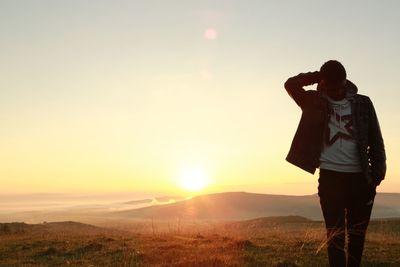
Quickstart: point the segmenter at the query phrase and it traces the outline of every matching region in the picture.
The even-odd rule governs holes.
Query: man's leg
[[[354,181],[352,188],[353,193],[347,210],[347,218],[348,240],[348,252],[347,267],[356,267],[360,266],[364,245],[366,233],[376,192],[374,187],[368,185],[363,177],[360,177]]]
[[[336,172],[321,170],[320,174],[318,190],[318,194],[320,198],[320,203],[324,218],[327,231],[327,239],[329,263],[331,267],[344,267],[346,263],[346,258],[344,249],[345,243],[345,212],[343,183],[343,177],[340,177],[340,174]]]

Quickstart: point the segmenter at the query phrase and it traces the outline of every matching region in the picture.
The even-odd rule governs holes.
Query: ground
[[[115,223],[103,223],[103,227],[99,227],[73,222],[48,223],[33,225],[18,223],[0,224],[0,266],[327,266],[324,222],[287,218],[272,220],[259,220],[234,223],[168,221],[161,222],[150,220],[138,222],[134,221]],[[371,222],[368,232],[362,266],[400,266],[400,220],[379,220]]]

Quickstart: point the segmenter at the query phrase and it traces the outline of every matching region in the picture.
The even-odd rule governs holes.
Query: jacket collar
[[[357,94],[358,90],[357,86],[352,82],[350,80],[346,79],[346,86],[345,84],[346,90],[346,99],[353,99],[356,94]],[[325,90],[323,90],[321,84],[320,86],[320,82],[317,87],[317,91],[318,91],[321,97],[326,98],[327,98],[327,96]]]

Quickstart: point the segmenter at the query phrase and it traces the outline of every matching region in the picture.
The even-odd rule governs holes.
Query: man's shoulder
[[[358,93],[354,95],[355,100],[359,102],[366,103],[370,103],[371,101],[371,100],[368,96],[360,94],[358,94]]]

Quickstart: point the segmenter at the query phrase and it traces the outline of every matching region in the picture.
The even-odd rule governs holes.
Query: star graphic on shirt
[[[351,127],[352,127],[353,123],[351,114],[341,116],[337,114],[335,114],[336,115],[335,117],[336,121],[340,121],[347,122],[344,126],[344,129],[339,129],[339,130],[327,128],[326,143],[329,147],[330,146],[335,143],[339,138],[347,140],[353,139],[354,132],[353,131]],[[344,132],[341,130],[345,130]]]

